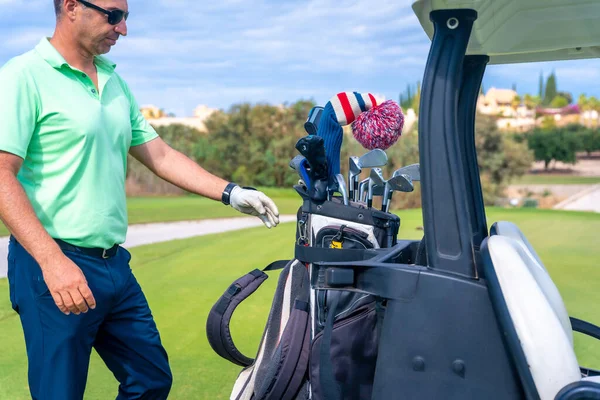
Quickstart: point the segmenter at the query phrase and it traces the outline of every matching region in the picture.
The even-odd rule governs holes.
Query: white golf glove
[[[259,217],[268,229],[279,225],[279,212],[274,202],[262,192],[254,190],[246,189],[237,186],[232,189],[230,196],[230,205],[235,209],[243,213]]]

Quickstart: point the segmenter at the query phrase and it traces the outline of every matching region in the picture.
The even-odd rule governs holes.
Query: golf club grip
[[[324,108],[320,106],[314,106],[309,113],[307,120],[304,125],[305,131],[310,135],[316,135],[318,131],[318,127]]]

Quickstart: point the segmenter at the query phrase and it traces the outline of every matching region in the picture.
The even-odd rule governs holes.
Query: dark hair
[[[55,13],[57,17],[61,14],[62,4],[62,0],[54,0],[54,5]]]

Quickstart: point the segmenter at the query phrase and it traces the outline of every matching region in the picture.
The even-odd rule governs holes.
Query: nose
[[[127,24],[125,19],[122,19],[115,27],[115,32],[119,33],[122,36],[127,36]]]

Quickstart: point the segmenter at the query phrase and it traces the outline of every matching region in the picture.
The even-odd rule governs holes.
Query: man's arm
[[[67,315],[69,311],[77,314],[88,311],[88,304],[91,308],[95,308],[95,301],[82,272],[73,262],[64,255],[58,245],[48,234],[35,214],[32,206],[16,176],[22,164],[22,159],[10,153],[0,151],[0,213],[0,217],[12,234],[27,251],[39,264],[44,276],[45,281],[58,308]]]
[[[130,154],[153,172],[157,176],[187,191],[215,200],[220,200],[223,192],[229,182],[212,174],[180,152],[174,150],[159,137],[141,145],[130,147]],[[264,222],[267,227],[276,226],[279,222],[279,212],[272,200],[260,192],[242,189],[237,187],[231,192],[231,205],[238,211],[257,216]]]
[[[221,200],[221,196],[223,191],[229,182],[226,181],[210,173],[183,154],[173,149],[159,137],[141,145],[130,148],[130,154],[148,168],[156,175],[165,180],[189,192],[194,193],[215,200]]]

